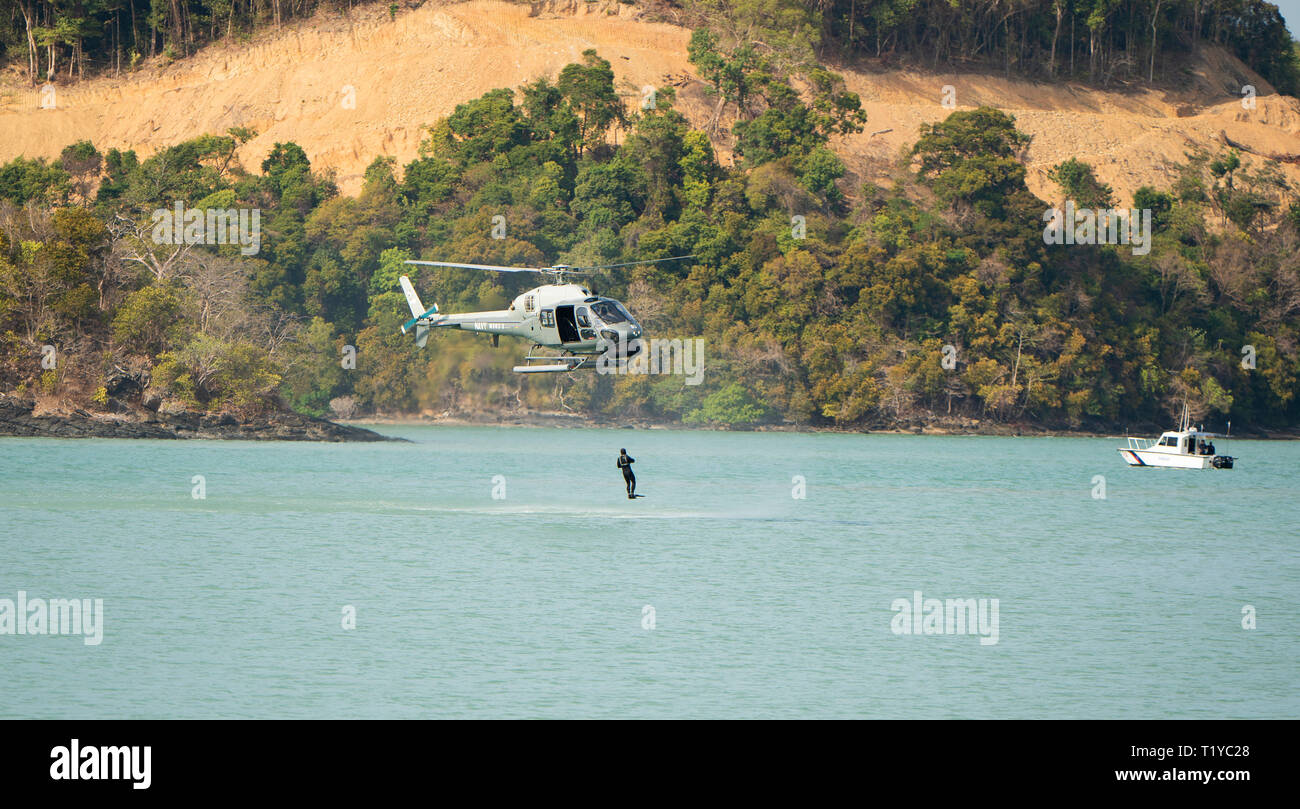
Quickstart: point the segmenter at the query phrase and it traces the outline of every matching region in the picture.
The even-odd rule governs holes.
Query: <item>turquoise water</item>
[[[1242,457],[1231,472],[1129,469],[1109,439],[960,437],[380,426],[413,443],[357,444],[0,439],[0,598],[103,598],[104,638],[98,647],[67,636],[0,635],[0,717],[1300,717],[1300,518],[1300,443],[1230,441],[1218,449]],[[998,599],[998,643],[969,634],[895,635],[893,601],[926,597]],[[620,446],[634,455],[643,499],[627,501],[614,460]],[[1243,605],[1255,607],[1256,629],[1243,629]],[[806,480],[806,499],[793,498],[795,475]],[[1105,476],[1105,499],[1094,499],[1095,474]],[[504,499],[492,498],[496,475],[504,476]],[[195,475],[202,475],[206,498],[193,498]],[[347,606],[355,608],[355,629],[342,627]]]

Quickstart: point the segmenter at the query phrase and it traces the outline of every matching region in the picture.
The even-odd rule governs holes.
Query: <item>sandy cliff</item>
[[[0,161],[19,155],[54,157],[66,144],[88,137],[101,149],[130,146],[143,155],[194,136],[242,124],[260,132],[239,156],[253,170],[276,142],[292,140],[303,146],[315,166],[334,169],[344,192],[355,193],[366,165],[377,155],[394,155],[401,164],[415,157],[423,126],[447,114],[458,104],[499,86],[516,87],[541,75],[552,76],[590,47],[612,62],[621,91],[633,105],[644,85],[677,85],[681,109],[701,127],[712,107],[685,56],[689,29],[651,19],[638,7],[620,3],[554,2],[532,6],[481,0],[449,4],[435,1],[391,17],[379,4],[354,10],[348,18],[333,11],[278,31],[266,30],[247,42],[221,42],[184,61],[148,66],[120,78],[102,78],[56,88],[55,109],[40,109],[40,95],[11,71],[0,84]],[[838,66],[870,115],[865,131],[834,144],[860,178],[884,177],[901,148],[915,141],[919,124],[944,118],[943,87],[951,84],[958,109],[987,104],[1012,112],[1033,141],[1027,155],[1030,189],[1050,200],[1057,194],[1044,172],[1071,155],[1092,163],[1126,204],[1133,189],[1146,182],[1164,186],[1172,176],[1167,167],[1195,146],[1215,149],[1226,138],[1276,162],[1300,188],[1300,158],[1300,101],[1274,94],[1269,84],[1223,52],[1207,50],[1178,71],[1177,90],[1136,88],[1102,91],[1077,85],[1035,83],[993,75],[891,70],[865,63],[856,69]],[[1245,83],[1259,88],[1255,109],[1244,109],[1238,94]],[[717,144],[727,160],[725,136]]]

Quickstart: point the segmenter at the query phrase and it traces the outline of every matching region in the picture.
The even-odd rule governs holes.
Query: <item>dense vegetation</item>
[[[250,412],[283,402],[310,412],[403,412],[528,407],[705,424],[796,423],[856,427],[946,415],[1093,427],[1166,421],[1186,400],[1199,417],[1263,426],[1300,424],[1300,206],[1275,169],[1237,152],[1191,155],[1172,188],[1142,188],[1133,200],[1117,200],[1086,163],[1068,160],[1052,172],[1065,197],[1090,207],[1132,206],[1153,211],[1154,246],[1143,256],[1126,246],[1046,245],[1043,236],[1045,203],[1028,192],[1020,155],[1027,140],[1010,116],[989,108],[961,111],[922,129],[911,158],[888,187],[849,188],[830,140],[864,126],[858,99],[815,61],[785,58],[805,34],[819,48],[820,36],[765,15],[776,7],[802,16],[803,6],[772,4],[744,25],[702,27],[691,40],[691,60],[735,118],[736,167],[719,166],[707,133],[692,129],[665,87],[649,109],[624,109],[608,62],[595,53],[521,89],[488,92],[431,126],[418,159],[403,167],[375,159],[359,197],[344,197],[294,143],[280,143],[254,173],[233,157],[247,130],[192,140],[148,157],[75,143],[56,161],[14,159],[0,174],[0,388],[117,409],[137,379],[165,405]],[[514,375],[509,370],[526,345],[439,332],[422,353],[398,329],[408,310],[395,282],[413,256],[496,264],[584,264],[689,254],[695,261],[646,266],[595,281],[600,291],[623,299],[654,336],[706,338],[705,384],[690,387],[680,376]],[[149,215],[178,201],[188,208],[253,208],[261,210],[262,250],[156,243]],[[500,307],[535,282],[529,277],[424,268],[413,276],[425,297],[446,311]],[[54,369],[41,366],[42,346],[55,345],[62,359]],[[1255,368],[1243,367],[1243,346],[1253,346]]]
[[[780,33],[779,41],[763,45],[785,51],[816,47],[820,59],[861,54],[909,59],[927,64],[988,64],[1020,75],[1071,76],[1102,83],[1117,78],[1156,78],[1171,59],[1201,41],[1225,46],[1284,93],[1300,94],[1300,69],[1293,42],[1275,5],[1259,0],[1025,0],[1005,3],[965,0],[666,0],[660,4],[714,25],[738,19],[764,19],[768,31]],[[345,11],[360,3],[353,0],[0,0],[0,58],[23,62],[32,83],[84,75],[87,69],[120,72],[153,57],[179,58],[218,38],[247,35],[260,26],[275,25],[325,9]]]
[[[1286,94],[1300,93],[1300,71],[1292,39],[1275,5],[1257,0],[1028,0],[1024,2],[973,2],[969,0],[885,0],[873,3],[856,0],[825,0],[810,5],[823,7],[823,26],[828,40],[845,49],[910,57],[929,65],[983,63],[1015,74],[1045,77],[1071,76],[1096,81],[1159,77],[1171,63],[1171,58],[1198,42],[1223,45]]]

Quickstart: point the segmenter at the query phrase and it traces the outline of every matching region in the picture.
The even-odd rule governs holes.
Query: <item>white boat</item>
[[[1163,432],[1159,439],[1127,438],[1128,445],[1117,450],[1130,466],[1185,468],[1190,469],[1233,469],[1234,457],[1216,454],[1213,438],[1226,436],[1191,428],[1188,409],[1185,404],[1178,431]]]

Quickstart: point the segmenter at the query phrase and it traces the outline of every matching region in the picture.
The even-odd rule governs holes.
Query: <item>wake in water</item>
[[[406,511],[471,514],[490,516],[501,516],[508,515],[559,516],[581,518],[628,519],[700,519],[725,518],[722,514],[685,510],[650,510],[639,507],[635,510],[606,507],[579,506],[564,504],[527,504],[474,507],[454,506],[406,506],[394,504],[394,509]]]
[[[383,510],[492,516],[533,516],[628,520],[688,519],[743,523],[817,523],[830,525],[877,526],[877,521],[811,517],[800,515],[756,514],[752,509],[744,511],[723,510],[719,511],[643,509],[631,510],[609,507],[593,507],[562,504],[528,504],[475,507],[453,506],[413,506],[394,504]]]

